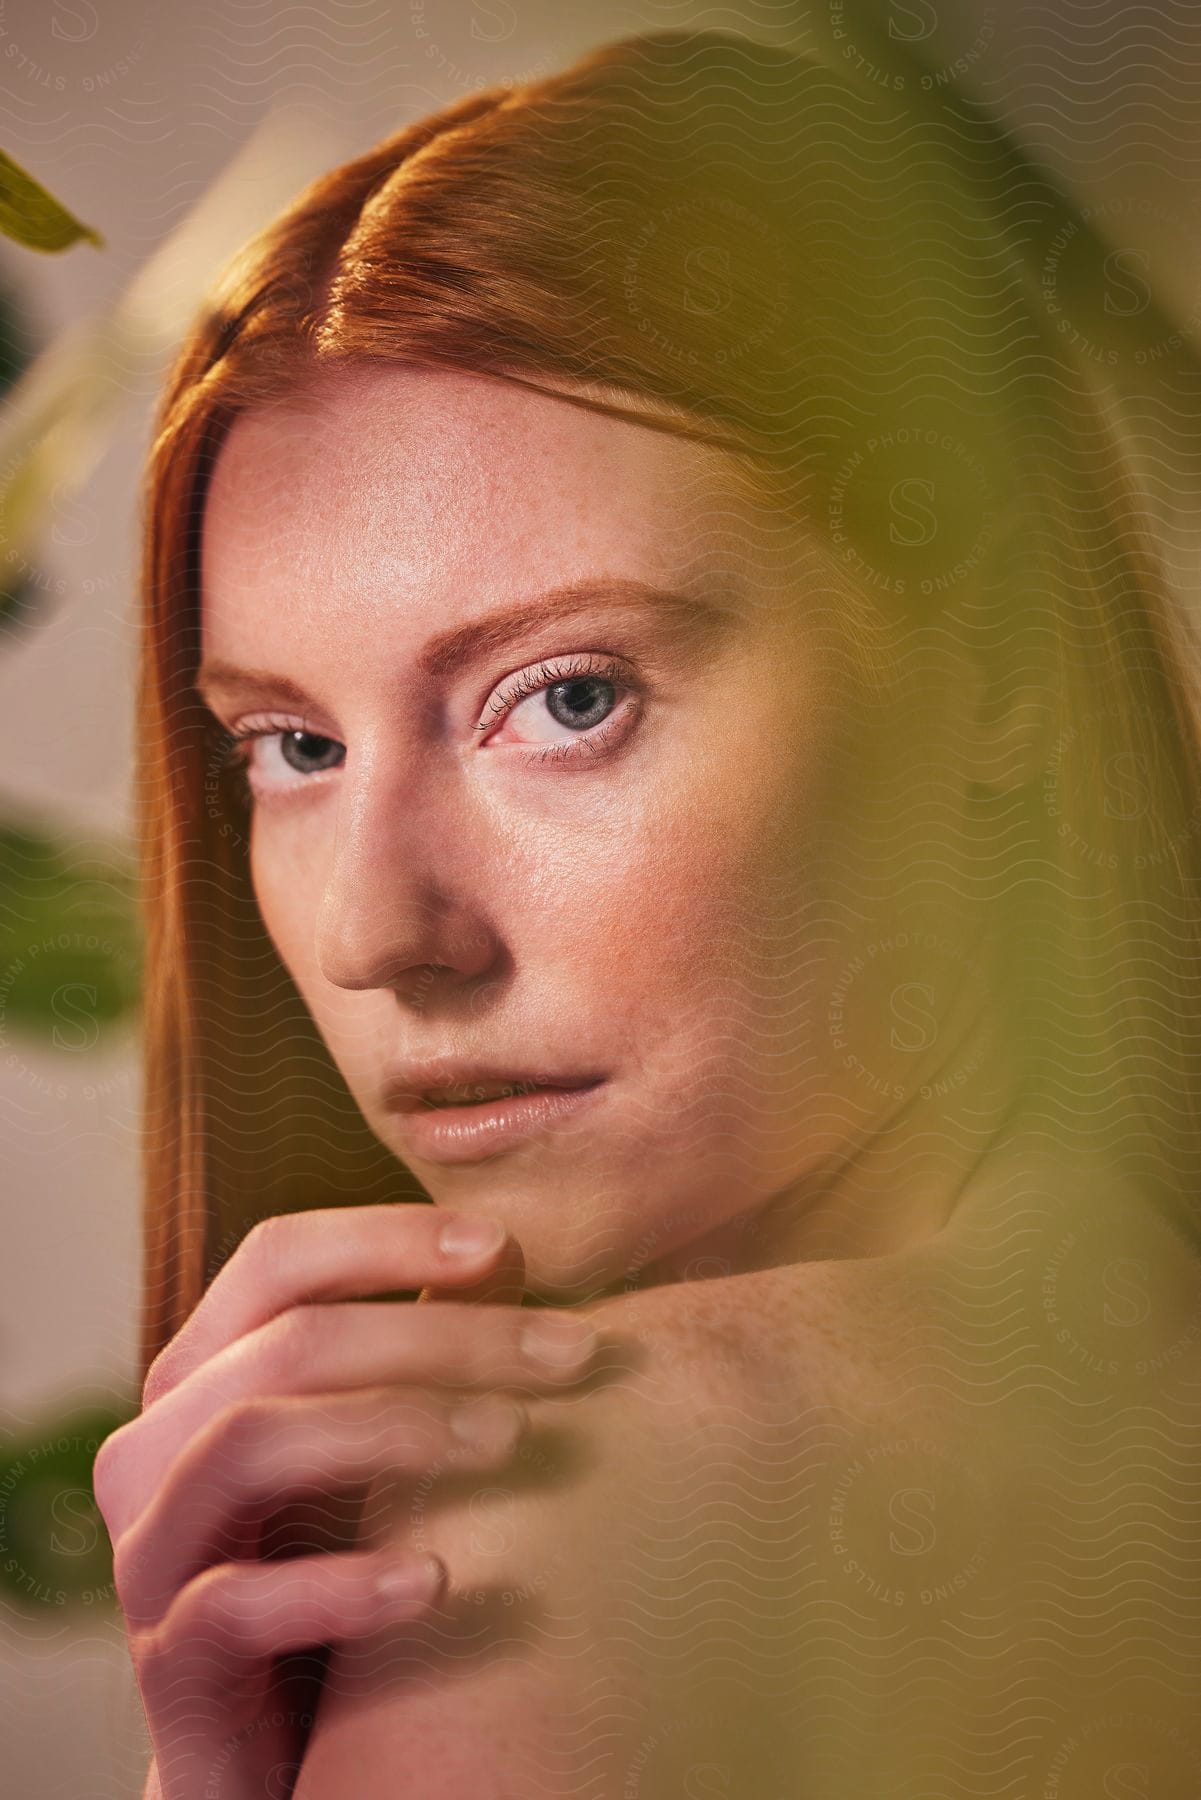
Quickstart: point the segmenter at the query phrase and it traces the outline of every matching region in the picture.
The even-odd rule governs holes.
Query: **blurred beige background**
[[[1112,239],[1144,266],[1174,321],[1200,341],[1201,9],[1191,0],[1144,6],[1101,0],[813,0],[810,5],[703,6],[683,0],[327,0],[323,7],[287,0],[4,0],[0,5],[0,144],[108,242],[46,257],[0,240],[0,282],[12,292],[37,346],[98,315],[149,266],[157,332],[168,343],[216,263],[315,174],[468,88],[559,67],[587,47],[634,30],[707,24],[797,42],[816,32],[848,45],[865,10],[922,48],[996,109]],[[129,1027],[110,1025],[59,1044],[6,1037],[0,1052],[4,1227],[0,1274],[0,1430],[15,1444],[51,1445],[63,1415],[133,1393],[138,1304],[137,1053]],[[81,483],[57,491],[26,576],[42,599],[25,626],[0,641],[3,811],[76,836],[128,836],[134,609],[140,476],[162,347],[152,332],[140,357],[112,360],[106,373],[114,412]],[[79,1800],[136,1796],[144,1769],[137,1700],[116,1618],[99,1589],[66,1603],[32,1585],[21,1599],[0,1586],[0,1734],[8,1793]],[[1190,607],[1198,593],[1197,395],[1172,395],[1127,370],[1119,398],[1140,450],[1175,582]],[[66,1509],[58,1548],[69,1556],[96,1528],[82,1508]],[[13,1553],[4,1526],[16,1490],[0,1482],[0,1566]],[[15,550],[0,539],[0,552],[13,579]]]

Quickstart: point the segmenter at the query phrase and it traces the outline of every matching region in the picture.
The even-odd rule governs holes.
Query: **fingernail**
[[[560,1314],[553,1316],[542,1316],[532,1320],[523,1328],[522,1349],[528,1359],[548,1372],[564,1372],[582,1367],[590,1359],[598,1343],[597,1331],[585,1321]]]
[[[504,1227],[497,1221],[483,1218],[454,1217],[443,1223],[438,1240],[440,1250],[447,1255],[466,1259],[496,1253],[504,1243],[506,1234]]]
[[[461,1442],[485,1454],[501,1454],[511,1447],[528,1418],[525,1409],[510,1401],[488,1395],[456,1409],[450,1417],[450,1430]]]
[[[432,1598],[441,1589],[447,1573],[445,1564],[438,1557],[429,1556],[409,1562],[389,1564],[376,1574],[375,1589],[377,1597],[386,1604],[413,1605]]]

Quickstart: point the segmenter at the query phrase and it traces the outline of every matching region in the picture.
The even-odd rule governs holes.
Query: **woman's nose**
[[[489,920],[482,887],[487,860],[481,845],[468,836],[465,820],[416,801],[361,792],[346,795],[339,811],[331,862],[327,870],[316,922],[315,953],[320,972],[329,983],[349,990],[391,986],[405,998],[421,995],[432,971],[441,971],[443,981],[470,981],[489,971],[499,954],[499,939]]]

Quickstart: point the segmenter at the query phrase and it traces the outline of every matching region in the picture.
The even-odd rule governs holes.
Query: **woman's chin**
[[[578,1304],[648,1285],[648,1211],[646,1194],[632,1189],[623,1199],[615,1198],[611,1173],[597,1182],[595,1195],[585,1192],[578,1166],[574,1172],[571,1201],[566,1203],[560,1179],[517,1179],[508,1171],[502,1180],[498,1159],[490,1180],[464,1180],[467,1170],[458,1170],[454,1180],[421,1177],[437,1206],[500,1221],[521,1247],[525,1268],[525,1292],[531,1299],[549,1305]]]
[[[638,1266],[637,1232],[630,1232],[629,1238],[598,1245],[595,1231],[571,1242],[551,1227],[545,1217],[535,1222],[504,1210],[489,1208],[489,1216],[503,1218],[522,1248],[525,1261],[525,1291],[533,1300],[552,1305],[580,1304],[620,1292],[637,1283],[630,1271]]]

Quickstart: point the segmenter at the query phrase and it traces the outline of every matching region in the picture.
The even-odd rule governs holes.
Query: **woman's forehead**
[[[205,606],[298,580],[326,585],[383,574],[402,587],[421,589],[505,568],[548,584],[605,568],[675,585],[694,571],[741,567],[754,558],[755,512],[724,453],[495,378],[457,371],[374,366],[331,371],[287,403],[246,413],[235,421],[218,456],[204,507],[202,559]],[[779,519],[764,520],[764,541],[779,539]]]
[[[212,485],[243,490],[247,476],[270,479],[276,466],[319,485],[341,475],[360,482],[407,471],[411,483],[439,481],[466,490],[481,482],[496,493],[524,487],[536,493],[557,476],[597,475],[633,491],[650,482],[685,495],[706,483],[711,490],[729,476],[730,466],[723,453],[662,430],[651,429],[503,377],[462,370],[379,364],[347,364],[328,369],[280,402],[246,411],[234,423],[219,454]]]

